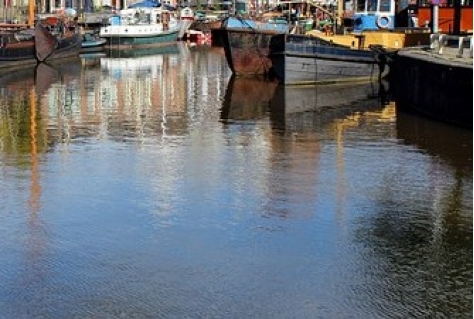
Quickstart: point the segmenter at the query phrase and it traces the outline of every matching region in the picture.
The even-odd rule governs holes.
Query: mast
[[[344,4],[344,0],[337,0],[337,24],[339,27],[343,25],[343,20]]]
[[[35,12],[35,0],[29,0],[28,3],[28,18],[27,23],[29,27],[33,27],[34,26]]]

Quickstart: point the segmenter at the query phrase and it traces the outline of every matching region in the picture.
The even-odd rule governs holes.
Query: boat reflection
[[[60,144],[65,148],[70,141],[108,136],[118,140],[143,141],[144,137],[184,134],[189,126],[189,117],[187,113],[189,102],[197,94],[197,98],[211,96],[207,90],[220,89],[220,82],[195,76],[190,69],[208,61],[190,61],[186,46],[177,44],[161,48],[167,53],[128,58],[104,56],[103,54],[81,55],[75,60],[52,66],[40,64],[36,73],[32,68],[6,74],[0,78],[0,84],[4,99],[24,99],[25,89],[34,86],[38,99],[38,112],[47,129],[48,145]],[[11,101],[5,100],[5,107],[10,107]],[[187,58],[187,63],[180,63]]]
[[[25,180],[24,192],[20,191],[25,198],[25,214],[17,221],[24,221],[25,225],[14,236],[18,236],[18,252],[23,252],[21,258],[24,262],[22,266],[23,276],[19,277],[13,276],[11,284],[19,291],[37,291],[48,285],[54,275],[50,267],[45,264],[45,260],[51,261],[52,251],[51,225],[44,213],[47,205],[44,205],[46,179],[44,169],[50,159],[49,152],[56,143],[54,132],[51,128],[49,118],[53,108],[62,106],[64,111],[68,102],[65,93],[71,90],[77,90],[75,83],[81,68],[80,60],[76,59],[52,64],[42,63],[31,69],[12,72],[5,76],[0,78],[0,86],[2,93],[0,97],[0,161],[4,166],[5,172],[14,171]],[[30,294],[27,298],[34,300],[34,295]]]
[[[360,101],[368,101],[378,97],[381,91],[385,89],[385,84],[381,82],[366,81],[368,82],[358,82],[342,84],[334,84],[303,86],[279,86],[278,90],[276,91],[272,101],[272,109],[277,110],[284,110],[285,113],[294,113],[310,111],[320,111],[331,108],[348,105],[359,104]]]
[[[128,58],[143,57],[152,55],[163,54],[178,54],[180,51],[180,46],[183,44],[177,43],[170,43],[172,44],[167,44],[148,47],[139,48],[135,48],[132,50],[128,50],[113,49],[109,48],[104,50],[107,56],[113,58]]]
[[[264,80],[253,78],[243,78],[232,76],[229,81],[221,110],[221,122],[229,122],[241,120],[248,120],[261,118],[268,115],[269,102],[272,97],[277,86],[277,82]]]
[[[3,150],[17,152],[28,151],[23,146],[30,144],[25,135],[17,136],[17,132],[32,132],[30,137],[35,139],[35,149],[40,153],[46,151],[49,146],[55,143],[55,126],[51,126],[51,121],[63,119],[62,115],[77,100],[78,90],[75,84],[81,71],[81,63],[79,59],[74,59],[52,65],[45,63],[38,64],[36,68],[14,72],[0,78],[0,85],[2,89],[1,102],[1,120],[8,122],[9,130],[2,131]],[[32,123],[29,128],[22,128],[25,118],[29,118]]]
[[[394,105],[388,106],[390,98],[387,82],[360,82],[348,84],[337,84],[302,86],[286,86],[278,85],[277,82],[258,79],[241,78],[232,76],[229,81],[220,114],[222,122],[229,123],[234,121],[255,120],[262,119],[269,116],[272,128],[281,131],[318,131],[324,127],[328,127],[346,119],[354,120],[355,117],[364,114],[370,117],[377,117],[378,121],[395,121]]]
[[[82,65],[86,68],[91,68],[100,67],[100,62],[101,58],[106,57],[106,54],[103,52],[92,52],[90,53],[81,53],[79,56],[81,60]]]
[[[79,64],[79,60],[76,60],[72,63],[67,63],[54,65],[50,65],[46,63],[42,63],[37,66],[35,70],[35,81],[36,93],[38,96],[42,96],[52,87],[54,83],[59,83],[63,85],[66,85],[76,78],[76,77],[81,71],[81,64]]]
[[[109,128],[109,134],[116,135],[122,139],[124,134],[130,138],[144,138],[147,132],[153,135],[165,135],[176,129],[186,126],[186,113],[187,87],[185,75],[187,71],[185,65],[180,63],[185,48],[180,44],[173,44],[165,46],[132,51],[136,55],[132,57],[122,52],[117,52],[113,54],[109,51],[107,56],[100,59],[101,71],[101,86],[108,89],[101,98],[106,102],[108,108],[115,109],[115,117]]]
[[[307,129],[310,126],[316,127],[327,124],[333,121],[354,115],[356,113],[379,110],[385,105],[388,98],[387,85],[385,82],[378,82],[368,81],[345,84],[336,84],[305,86],[278,86],[276,91],[270,102],[270,108],[273,119],[283,129],[288,130],[295,126],[304,125]]]

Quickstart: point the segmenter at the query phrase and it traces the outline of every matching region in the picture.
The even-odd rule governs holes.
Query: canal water
[[[110,53],[104,56],[87,56],[64,64],[3,74],[0,79],[0,319],[40,318],[472,318],[472,230],[473,218],[472,130],[453,127],[396,111],[387,83],[360,83],[284,89],[270,82],[232,78],[221,48],[178,44],[152,52]]]

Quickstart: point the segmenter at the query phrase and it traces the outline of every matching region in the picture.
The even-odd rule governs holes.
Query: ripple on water
[[[5,319],[30,318],[389,318],[397,317],[464,318],[472,314],[472,132],[455,134],[439,125],[412,123],[406,118],[378,109],[355,111],[352,106],[304,112],[279,112],[269,107],[280,97],[267,89],[258,99],[258,103],[243,103],[259,85],[254,81],[245,95],[229,85],[231,76],[222,51],[200,46],[171,58],[140,59],[139,73],[132,67],[135,60],[127,60],[127,71],[110,62],[66,75],[39,99],[37,123],[27,103],[33,78],[19,86],[0,81],[0,89],[9,97],[0,104],[0,231],[3,235],[0,247],[0,312]]]

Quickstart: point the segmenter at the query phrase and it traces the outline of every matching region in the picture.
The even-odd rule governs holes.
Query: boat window
[[[367,3],[367,11],[369,12],[373,12],[377,11],[378,1],[379,0],[368,0]]]
[[[391,0],[380,0],[380,12],[391,12]]]
[[[365,0],[356,0],[356,8],[355,6],[356,12],[365,12],[365,7],[366,5]]]

